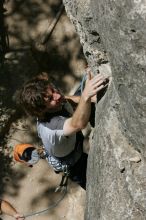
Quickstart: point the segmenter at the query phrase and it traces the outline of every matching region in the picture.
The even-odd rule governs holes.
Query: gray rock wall
[[[146,148],[145,146],[146,140],[145,136],[146,132],[146,107],[145,85],[146,61],[146,0],[135,0],[131,1],[121,0],[116,1],[112,0],[93,0],[89,1],[77,0],[64,0],[65,7],[68,15],[75,26],[80,38],[81,43],[83,46],[84,53],[91,68],[94,73],[103,66],[111,67],[112,80],[106,94],[98,104],[96,110],[96,127],[94,132],[93,143],[89,153],[87,192],[87,198],[85,218],[87,220],[142,220],[146,219]]]

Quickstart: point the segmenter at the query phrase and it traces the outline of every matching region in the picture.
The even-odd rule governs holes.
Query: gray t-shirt
[[[37,126],[38,134],[41,139],[46,150],[49,155],[57,157],[64,157],[71,153],[74,149],[76,140],[76,134],[71,135],[69,136],[65,136],[63,130],[63,126],[66,119],[65,117],[61,116],[55,116],[48,121],[50,122],[37,122]]]

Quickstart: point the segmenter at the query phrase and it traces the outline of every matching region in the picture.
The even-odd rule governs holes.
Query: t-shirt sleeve
[[[50,120],[51,121],[45,123],[45,126],[51,129],[52,130],[63,130],[63,126],[65,121],[67,118],[61,116],[57,116],[53,118]]]
[[[75,135],[72,135],[68,137],[64,135],[64,133],[63,129],[57,130],[59,129],[55,129],[53,130],[49,128],[44,124],[40,124],[38,128],[39,135],[42,140],[44,146],[48,153],[53,156],[62,157],[66,156],[68,154],[74,149],[76,137]]]

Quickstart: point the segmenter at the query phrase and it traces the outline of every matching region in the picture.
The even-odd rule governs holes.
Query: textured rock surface
[[[80,40],[83,46],[85,55],[94,73],[104,63],[109,60],[112,71],[112,81],[105,96],[97,105],[96,114],[96,126],[93,141],[93,145],[89,154],[87,196],[86,219],[91,220],[99,219],[102,220],[142,220],[146,219],[146,162],[145,133],[146,118],[145,111],[146,102],[144,84],[146,69],[146,1],[139,0],[129,1],[121,0],[117,1],[105,0],[93,0],[89,1],[77,0],[64,0],[67,13],[75,26],[77,31],[80,36]]]
[[[21,87],[23,82],[36,75],[41,71],[47,71],[49,76],[54,75],[57,85],[62,88],[64,92],[68,93],[76,85],[77,88],[84,71],[85,65],[85,61],[77,35],[72,24],[64,11],[46,46],[45,47],[47,51],[41,51],[37,47],[35,52],[31,50],[32,43],[39,42],[45,34],[59,9],[60,1],[56,0],[39,1],[35,0],[26,1],[20,0],[14,0],[12,1],[5,1],[5,7],[7,10],[6,22],[8,26],[8,31],[10,46],[10,50],[5,57],[6,58],[4,68],[0,68],[0,198],[7,200],[23,214],[40,211],[55,203],[63,195],[54,192],[59,183],[61,177],[54,172],[48,165],[46,161],[42,160],[36,166],[31,169],[19,164],[14,164],[12,158],[13,148],[15,144],[22,143],[28,143],[39,144],[36,131],[35,122],[15,111],[15,103],[11,100],[17,88]],[[37,216],[33,216],[28,219],[36,220],[83,220],[84,216],[85,198],[86,195],[84,190],[76,184],[70,182],[68,188],[68,193],[64,199],[54,208],[44,214]],[[5,216],[0,216],[0,219],[9,220],[13,217]]]

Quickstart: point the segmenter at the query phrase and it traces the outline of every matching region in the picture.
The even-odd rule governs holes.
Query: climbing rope
[[[33,212],[23,216],[26,218],[34,216],[37,216],[43,214],[47,212],[51,209],[55,208],[64,198],[67,192],[68,191],[64,191],[64,192],[60,199],[58,199],[58,201],[52,205],[51,205],[47,208],[43,210],[37,212]]]
[[[68,180],[68,176],[64,175],[63,175],[59,186],[56,188],[55,192],[58,192],[60,190],[62,192],[62,196],[53,204],[51,205],[47,208],[37,212],[36,212],[29,213],[23,216],[26,218],[28,218],[33,216],[37,216],[43,214],[56,207],[64,198],[67,193],[67,186]]]
[[[46,32],[40,41],[41,44],[46,44],[50,37],[54,29],[62,14],[64,10],[64,5],[62,2],[59,8],[59,10],[55,17],[52,21],[51,24],[50,23],[46,31]]]
[[[64,11],[64,5],[62,2],[59,7],[59,9],[56,15],[55,14],[55,18],[50,21],[52,22],[48,21],[48,23],[45,33],[41,34],[41,35],[37,42],[34,43],[35,47],[39,50],[45,51],[46,49],[46,47],[44,46],[48,41],[54,30],[60,18]],[[31,46],[27,46],[19,48],[12,48],[12,47],[8,50],[13,51],[30,50],[31,50],[32,53],[33,51],[33,43]],[[9,48],[8,33],[5,38],[5,42],[7,46],[5,47],[8,48]],[[0,2],[1,6],[3,1],[4,2],[6,0],[2,0],[2,2]],[[5,12],[5,9],[1,10],[3,11],[4,10]],[[5,34],[7,33],[5,30]],[[8,49],[5,51],[7,52]],[[1,21],[1,17],[0,19]]]
[[[40,60],[37,55],[36,51],[46,52],[47,50],[47,44],[57,24],[60,18],[64,11],[64,6],[62,2],[57,13],[54,19],[50,22],[48,21],[47,29],[46,29],[45,33],[41,34],[40,38],[35,42],[32,44],[30,50],[34,59],[38,65],[38,66],[40,70],[41,71],[43,67],[40,61]]]
[[[9,41],[8,36],[7,29],[4,22],[4,14],[6,10],[4,9],[3,5],[5,1],[6,0],[1,0],[0,3],[0,64],[3,64],[6,52],[8,51],[9,45]],[[60,185],[56,188],[55,192],[61,191],[62,195],[61,196],[55,203],[51,205],[47,208],[40,211],[29,213],[23,216],[26,218],[29,218],[33,216],[38,216],[45,213],[54,208],[62,201],[67,193],[67,190],[68,176],[63,176]],[[64,10],[64,6],[62,3],[57,14],[55,18],[49,26],[46,32],[42,38],[40,42],[42,44],[48,43],[47,42],[55,27]],[[20,129],[18,130],[27,131],[24,129]],[[11,138],[9,139],[13,139],[15,138]]]

